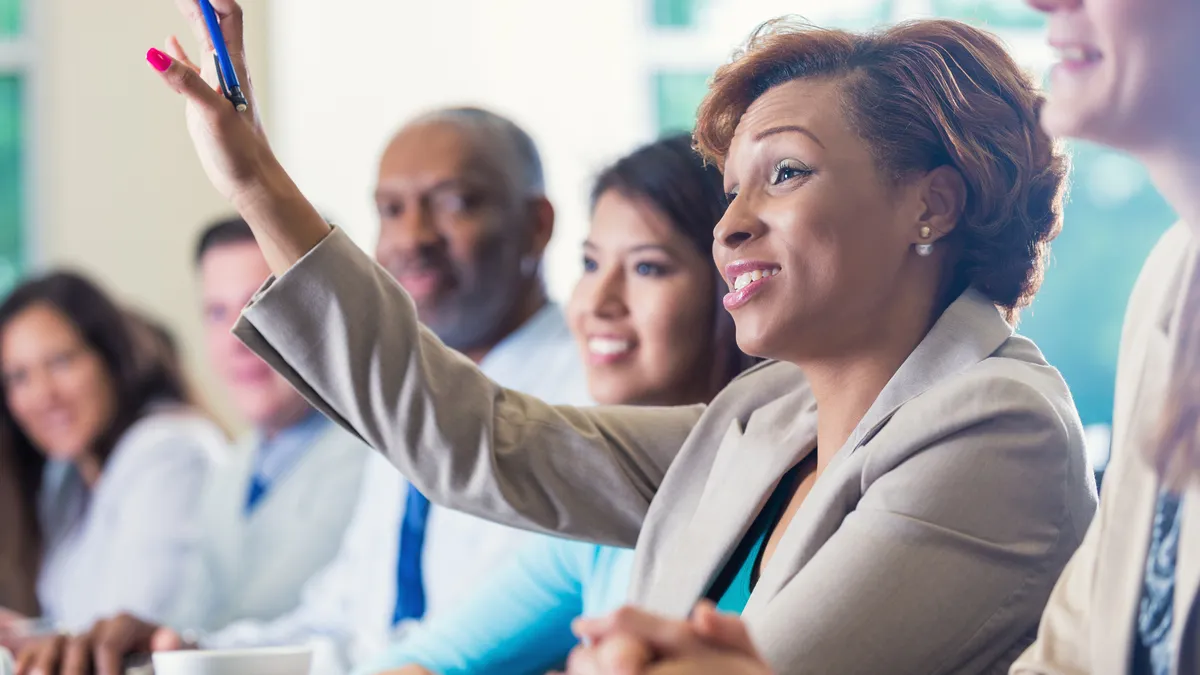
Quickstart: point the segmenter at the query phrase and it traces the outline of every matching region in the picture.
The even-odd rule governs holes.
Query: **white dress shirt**
[[[383,456],[373,454],[366,466],[362,494],[337,558],[306,586],[300,608],[271,622],[238,622],[201,640],[204,647],[223,648],[308,643],[314,645],[313,675],[334,675],[379,652],[406,627],[393,627],[400,523],[403,517],[406,482]],[[428,616],[436,616],[464,599],[502,560],[536,536],[433,505],[430,511],[422,559]],[[550,304],[492,350],[480,363],[481,369],[500,384],[560,405],[585,405],[589,403],[585,373],[579,353],[560,308]]]
[[[374,454],[363,442],[314,411],[313,416],[283,431],[266,444],[256,432],[232,449],[229,457],[214,468],[201,510],[203,537],[191,576],[181,591],[181,609],[171,623],[210,631],[242,619],[270,619],[297,608],[308,580],[327,566],[336,556],[359,498],[364,462]],[[252,476],[261,475],[267,487],[253,508],[247,508]]]
[[[181,584],[197,552],[200,537],[199,506],[207,477],[216,458],[225,452],[226,440],[218,427],[202,415],[180,407],[159,407],[131,426],[117,442],[94,489],[89,489],[71,464],[51,461],[46,468],[38,510],[46,547],[38,581],[38,595],[44,617],[60,629],[75,631],[86,629],[97,620],[124,611],[154,620],[164,620],[174,613]]]

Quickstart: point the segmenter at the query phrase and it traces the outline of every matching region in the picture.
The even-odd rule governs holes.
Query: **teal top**
[[[800,468],[800,463],[783,476],[761,511],[752,523],[736,549],[706,594],[707,598],[715,603],[719,612],[742,614],[749,600],[750,595],[757,582],[757,575],[766,542],[779,520],[786,505],[793,496]]]

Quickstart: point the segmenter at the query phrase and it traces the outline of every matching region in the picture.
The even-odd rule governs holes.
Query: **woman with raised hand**
[[[249,222],[277,276],[246,310],[236,332],[326,413],[382,451],[433,501],[502,522],[607,544],[637,546],[629,600],[660,615],[684,617],[702,597],[744,617],[765,661],[784,673],[984,673],[1007,667],[1029,642],[1055,579],[1080,541],[1094,511],[1095,495],[1077,415],[1064,382],[1031,342],[1013,333],[1012,321],[1038,288],[1049,242],[1059,228],[1065,163],[1036,121],[1042,97],[994,37],[955,21],[922,21],[864,35],[775,22],[716,77],[698,124],[700,146],[722,169],[731,204],[714,233],[714,259],[732,291],[723,298],[744,352],[771,360],[735,379],[705,407],[555,407],[497,386],[420,326],[407,295],[339,230],[326,225],[273,156],[252,105],[238,113],[217,89],[209,53],[198,59],[207,71],[193,70],[179,46],[147,56],[166,84],[186,97],[191,134],[210,177]],[[216,0],[230,49],[246,82],[240,10],[234,0]],[[206,30],[191,2],[181,1],[199,36]]]

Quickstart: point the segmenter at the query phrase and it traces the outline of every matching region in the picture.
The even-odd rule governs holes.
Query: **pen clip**
[[[216,67],[216,71],[219,83],[222,93],[226,99],[230,101],[238,112],[245,112],[248,108],[248,103],[238,86],[230,89],[224,76],[218,55],[214,54],[214,60]]]
[[[231,99],[231,93],[226,83],[222,70],[220,61],[217,55],[214,53],[213,57],[220,88],[222,93],[227,99]]]

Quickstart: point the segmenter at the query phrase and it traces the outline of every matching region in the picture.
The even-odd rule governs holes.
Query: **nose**
[[[395,217],[381,219],[378,249],[379,256],[413,254],[421,250],[442,245],[444,240],[431,211],[424,203],[404,210]]]
[[[606,319],[616,319],[628,315],[628,306],[626,300],[626,290],[625,275],[618,266],[612,266],[607,270],[600,272],[594,277],[594,282],[585,289],[583,301],[585,310],[595,317]]]
[[[752,211],[745,203],[745,199],[739,197],[732,202],[721,219],[714,228],[714,246],[721,247],[734,251],[763,235],[765,231],[765,225]]]

